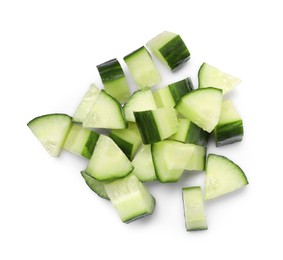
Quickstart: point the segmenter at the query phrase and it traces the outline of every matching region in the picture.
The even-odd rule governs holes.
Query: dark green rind
[[[176,105],[178,103],[182,96],[183,96],[189,92],[193,90],[194,90],[192,82],[190,78],[187,78],[180,81],[173,83],[169,85],[168,86],[171,93],[173,99],[174,99]]]
[[[205,64],[204,62],[200,67],[198,73],[198,87],[199,89],[202,88],[202,85],[201,82],[202,84],[201,80],[202,68]]]
[[[81,154],[83,156],[88,159],[90,159],[96,144],[99,137],[99,134],[95,132],[92,131],[90,134],[88,139],[85,145]]]
[[[160,52],[163,57],[166,61],[171,70],[174,70],[186,62],[190,59],[190,53],[181,37],[178,35],[175,37],[166,44],[159,49]]]
[[[83,178],[84,178],[86,183],[92,191],[93,191],[100,197],[105,199],[110,200],[108,196],[104,187],[104,182],[96,180],[96,179],[89,175],[84,171],[81,171],[81,174]]]
[[[96,66],[98,67],[97,68],[101,77],[102,81],[104,84],[115,80],[120,78],[125,77],[125,75],[119,62],[116,58]]]
[[[146,48],[143,46],[139,48],[127,55],[123,58],[125,61],[133,55],[136,55],[138,52],[143,50],[144,49],[148,52]],[[150,55],[149,52],[148,54]]]
[[[185,138],[185,143],[189,143],[206,147],[207,146],[210,134],[202,129],[192,122],[190,122],[190,124],[186,139]]]
[[[159,133],[158,126],[157,126],[153,115],[151,111],[149,109],[148,111],[134,112],[134,114],[137,126],[141,135],[142,140],[144,144],[151,144],[162,140]]]
[[[133,149],[133,144],[130,143],[126,141],[120,137],[116,135],[111,132],[109,135],[110,138],[115,142],[128,158],[130,161],[131,159],[131,157]]]
[[[72,117],[66,114],[56,113],[52,114],[47,114],[40,116],[36,117],[28,122],[27,125],[28,127],[33,123],[37,121],[39,119],[52,116],[52,117],[54,116],[58,116],[67,117],[71,119],[72,121]]]
[[[153,199],[154,200],[153,203],[152,211],[150,212],[146,212],[142,213],[137,216],[131,217],[129,219],[123,220],[123,224],[124,223],[128,224],[134,221],[144,217],[152,214],[154,210],[156,203],[156,201],[154,197],[152,196],[151,196]]]
[[[242,141],[242,140],[244,133],[243,124],[242,120],[238,120],[240,121],[237,121],[221,125],[217,125],[213,132],[216,146],[218,147],[224,145],[231,144],[237,142]]]

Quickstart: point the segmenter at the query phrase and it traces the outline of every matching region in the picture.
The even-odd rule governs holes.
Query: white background
[[[0,190],[0,259],[6,260],[27,259],[69,259],[206,259],[282,259],[282,237],[283,227],[282,200],[283,196],[282,183],[282,95],[282,29],[283,19],[280,1],[163,1],[64,1],[0,0],[0,57],[1,157]],[[177,73],[170,73],[155,60],[163,76],[163,81],[159,86],[190,76],[197,87],[197,71],[203,60],[242,79],[242,83],[230,95],[243,118],[245,126],[245,136],[243,142],[215,149],[212,142],[208,151],[228,156],[242,167],[247,175],[250,185],[234,193],[206,203],[206,213],[209,230],[200,232],[185,232],[181,194],[181,186],[203,185],[204,173],[192,174],[186,173],[178,183],[172,184],[154,183],[147,185],[158,202],[153,215],[127,225],[121,222],[110,203],[99,198],[88,189],[80,175],[80,170],[85,168],[87,161],[63,151],[59,159],[50,157],[26,126],[28,121],[39,115],[57,112],[73,114],[77,105],[91,82],[102,85],[95,66],[116,56],[125,68],[122,57],[145,43],[164,29],[181,34],[191,53],[191,60]]]

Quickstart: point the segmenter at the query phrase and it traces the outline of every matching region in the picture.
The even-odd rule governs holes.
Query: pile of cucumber
[[[190,59],[190,53],[181,37],[177,34],[165,31],[151,40],[144,46],[125,56],[124,60],[131,75],[138,88],[132,95],[122,66],[116,58],[97,66],[105,89],[101,89],[91,84],[72,117],[65,114],[49,114],[34,118],[27,125],[43,145],[51,156],[58,157],[61,151],[65,150],[88,159],[88,165],[80,172],[87,184],[98,196],[111,201],[123,222],[127,223],[143,216],[153,213],[155,206],[155,200],[143,183],[156,180],[162,183],[177,182],[185,171],[206,171],[206,178],[203,192],[200,186],[183,188],[182,192],[186,227],[187,231],[208,229],[203,202],[236,190],[248,184],[248,180],[240,167],[225,156],[207,153],[207,146],[210,135],[214,137],[216,146],[226,145],[243,140],[243,122],[232,101],[222,97],[240,83],[240,80],[204,62],[198,72],[198,87],[196,90],[188,77],[152,92],[151,87],[160,82],[161,77],[151,57],[151,53],[171,71],[178,69]],[[108,129],[107,134],[98,129]]]

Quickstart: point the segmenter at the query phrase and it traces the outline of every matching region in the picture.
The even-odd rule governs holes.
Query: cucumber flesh
[[[49,154],[54,157],[58,157],[60,154],[67,136],[70,129],[72,125],[72,118],[65,114],[49,114],[37,117],[30,121],[27,125],[33,133],[38,139],[42,144]]]
[[[226,157],[214,154],[209,154],[207,160],[206,170],[205,193],[205,200],[207,200],[221,196],[225,194],[236,190],[248,184],[247,178],[245,174],[239,166],[232,161],[227,158]]]
[[[118,213],[120,217],[123,222],[128,223],[136,219],[152,213],[154,209],[155,205],[155,200],[145,187],[138,179],[133,173],[128,176],[105,184],[105,189],[113,205]]]
[[[207,226],[204,207],[204,203],[202,194],[201,189],[198,185],[194,187],[187,187],[182,189],[184,211],[185,219],[185,223],[187,231],[207,230]]]
[[[205,170],[206,156],[206,147],[201,146],[193,144],[187,144],[194,147],[194,151],[187,164],[185,168],[186,170],[195,171],[201,171]]]

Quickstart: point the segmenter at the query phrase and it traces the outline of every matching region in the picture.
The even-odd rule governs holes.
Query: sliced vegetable
[[[176,69],[187,61],[189,60],[190,56],[189,50],[187,48],[184,42],[180,36],[174,33],[166,31],[164,31],[164,32],[158,35],[151,40],[147,43],[147,46],[152,52],[160,61],[161,62],[171,70],[175,70]]]
[[[243,124],[242,120],[240,116],[234,106],[231,100],[224,100],[222,104],[220,118],[218,123],[214,130],[214,137],[216,145],[217,146],[219,146],[236,142],[242,141],[243,135],[244,135]]]
[[[182,189],[182,193],[185,218],[185,223],[187,231],[207,230],[207,226],[203,199],[201,189],[198,185],[194,187],[187,187]]]
[[[134,112],[150,110],[153,110],[157,108],[154,100],[153,95],[150,89],[144,89],[134,92],[133,94],[124,106],[124,111],[127,121],[135,122]]]
[[[115,58],[97,66],[100,76],[104,85],[104,88],[106,92],[122,103],[125,103],[128,99],[130,97],[130,93],[128,84],[125,75],[121,66],[118,60]]]
[[[133,173],[128,176],[112,182],[104,184],[107,193],[112,203],[119,215],[122,221],[127,223],[144,216],[152,213],[154,209],[155,205],[155,201],[154,197],[150,194],[146,188],[138,179]]]
[[[83,127],[90,128],[100,128],[119,129],[123,129],[127,127],[127,123],[124,117],[122,108],[119,102],[110,95],[103,90],[101,90],[94,103],[91,109],[87,115],[83,122]]]
[[[140,146],[142,142],[140,134],[136,124],[132,122],[128,124],[128,128],[124,129],[116,129],[111,131],[109,135],[110,138],[114,140],[114,141],[120,148],[131,161]]]
[[[207,160],[206,171],[205,194],[205,199],[208,200],[222,195],[236,190],[248,184],[247,178],[245,174],[239,166],[230,160],[226,157],[214,154],[209,154]]]
[[[155,65],[154,64],[150,55],[144,46],[124,57],[124,61],[125,61],[134,80],[140,89],[151,87],[161,81],[161,77]]]
[[[132,162],[134,169],[132,173],[137,176],[138,179],[143,182],[156,180],[155,169],[153,163],[151,151],[151,145],[143,145],[139,150],[135,156]]]
[[[223,90],[223,94],[227,93],[233,89],[241,82],[241,80],[222,71],[217,68],[210,65],[206,63],[203,63],[200,68],[198,74],[199,84],[199,88],[213,87],[218,88]]]
[[[201,146],[192,144],[189,144],[194,147],[194,151],[187,164],[185,168],[187,170],[201,171],[205,170],[206,156],[206,147]]]
[[[38,117],[37,117],[30,121],[27,125],[33,133],[38,139],[42,144],[49,154],[54,157],[58,157],[60,154],[67,136],[72,124],[72,118],[65,114],[48,114]]]
[[[111,180],[123,177],[129,174],[134,169],[130,161],[122,151],[115,143],[112,139],[104,135],[100,135],[97,142],[91,158],[87,167],[85,171],[89,175],[100,181]]]
[[[219,120],[222,102],[222,90],[216,88],[208,87],[210,88],[198,89],[190,92],[181,98],[179,102],[176,106],[177,111],[181,114],[186,118],[190,120],[204,130],[208,132],[212,132],[214,128],[217,124]]]
[[[139,130],[144,144],[149,144],[163,140],[167,138],[176,132],[178,128],[178,122],[175,110],[172,108],[167,107],[158,109],[139,112],[134,112],[135,117],[137,126]]]

